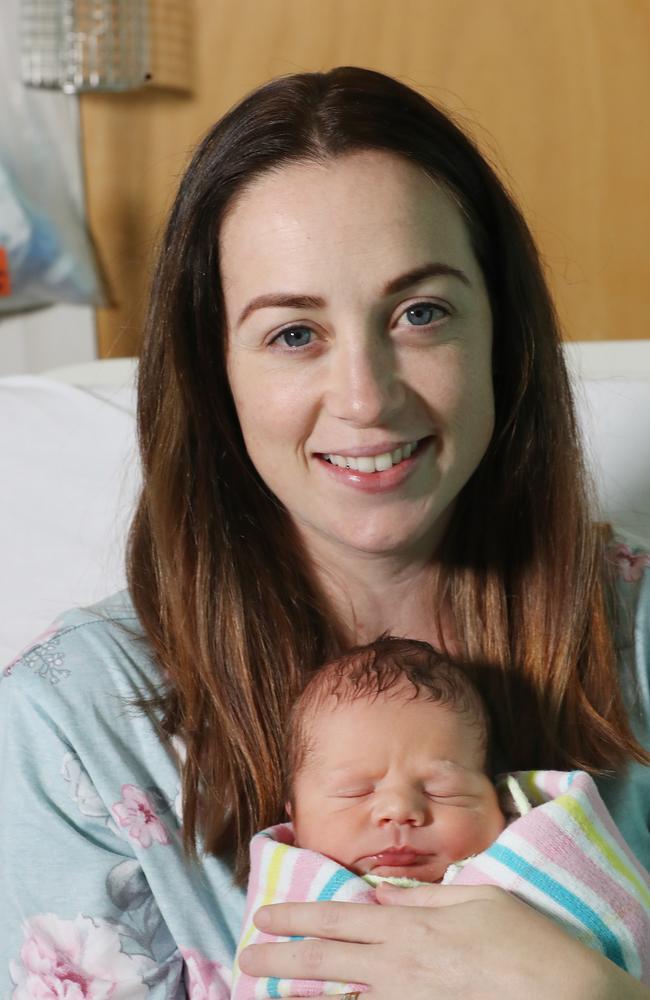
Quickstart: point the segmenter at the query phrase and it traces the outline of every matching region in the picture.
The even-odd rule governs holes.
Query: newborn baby
[[[251,840],[251,868],[243,927],[237,956],[250,944],[274,939],[255,927],[253,917],[261,905],[283,901],[336,900],[376,905],[374,886],[380,881],[497,885],[531,904],[639,979],[650,984],[650,926],[647,918],[650,881],[614,826],[591,777],[583,772],[527,771],[503,776],[499,783],[508,814],[508,824],[492,781],[491,727],[486,708],[466,669],[451,663],[423,642],[383,637],[321,668],[309,682],[290,713],[286,743],[286,810],[292,821],[260,831]],[[263,1000],[280,996],[308,996],[365,992],[364,984],[252,978],[234,960],[231,1000]]]
[[[287,740],[287,812],[293,824],[295,846],[317,851],[360,875],[407,877],[428,882],[440,882],[450,864],[481,852],[494,841],[507,824],[488,773],[490,722],[480,695],[467,674],[422,643],[385,637],[322,668],[311,680],[292,711]]]

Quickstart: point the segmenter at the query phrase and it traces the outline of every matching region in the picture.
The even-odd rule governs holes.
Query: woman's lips
[[[420,440],[416,448],[408,458],[404,458],[397,464],[385,471],[365,472],[333,465],[320,455],[316,456],[319,465],[328,476],[337,481],[364,493],[379,493],[389,491],[400,485],[412,474],[423,455],[436,439],[430,436]]]

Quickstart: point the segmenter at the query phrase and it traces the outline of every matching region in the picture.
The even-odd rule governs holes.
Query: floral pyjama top
[[[226,861],[200,853],[198,862],[187,860],[182,848],[179,764],[182,746],[162,744],[151,721],[133,705],[134,698],[153,693],[161,679],[126,591],[89,608],[68,612],[2,672],[0,684],[0,1000],[227,1000],[230,993],[230,970],[241,928],[245,893],[234,885]],[[624,689],[639,738],[650,750],[650,554],[621,541],[612,551],[620,569],[621,621],[618,644]],[[599,790],[625,838],[644,866],[650,869],[650,770],[633,764],[622,776],[598,780]]]

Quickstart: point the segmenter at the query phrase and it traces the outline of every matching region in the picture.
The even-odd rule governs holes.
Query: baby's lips
[[[406,867],[422,864],[433,855],[418,852],[414,850],[389,850],[359,859],[357,865],[362,868],[366,872],[372,871],[375,867]]]

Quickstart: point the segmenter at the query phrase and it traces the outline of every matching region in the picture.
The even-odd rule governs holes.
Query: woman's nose
[[[343,346],[333,353],[329,374],[328,399],[330,411],[334,416],[359,426],[379,426],[386,423],[390,416],[402,407],[405,396],[405,387],[397,367],[397,361],[392,345],[380,343],[377,339],[368,336],[363,343],[357,342],[350,346]]]

